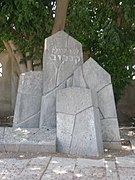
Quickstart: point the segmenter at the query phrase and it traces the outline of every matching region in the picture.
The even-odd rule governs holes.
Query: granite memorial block
[[[70,88],[66,88],[58,91],[57,94],[56,103],[57,121],[56,119],[57,125],[57,151],[59,152],[72,154],[86,156],[90,157],[93,156],[100,156],[103,152],[103,146],[100,121],[98,106],[97,102],[96,93],[90,90],[91,89],[79,88],[72,87]]]
[[[108,148],[109,147],[111,142],[113,143],[113,148],[116,149],[121,149],[120,137],[119,132],[117,116],[114,98],[113,90],[112,86],[111,79],[110,75],[95,61],[91,58],[88,60],[74,72],[73,81],[73,86],[78,87],[82,87],[86,88],[91,89],[97,93],[98,101],[98,107],[99,109],[102,128],[103,140],[105,143],[104,142],[104,147]],[[106,121],[108,125],[109,123],[111,124],[107,127],[105,124]],[[115,144],[116,142],[116,146],[115,148]],[[108,142],[108,146],[107,144]]]
[[[64,32],[60,31],[45,40],[45,45],[43,59],[43,93],[41,107],[44,107],[41,109],[40,126],[41,127],[55,127],[56,125],[56,107],[55,109],[56,103],[56,93],[58,89],[60,89],[72,86],[73,79],[72,78],[74,70],[78,68],[83,62],[82,47],[81,43],[76,40]],[[49,121],[48,119],[49,116]]]
[[[13,121],[13,125],[14,127],[31,128],[38,128],[39,126],[40,112],[41,106],[42,88],[43,81],[42,80],[42,72],[38,72],[38,71],[36,72],[29,72],[21,74],[20,77],[18,88],[17,98],[16,103],[15,112]]]

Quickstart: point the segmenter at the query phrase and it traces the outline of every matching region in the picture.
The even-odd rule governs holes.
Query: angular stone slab
[[[19,82],[17,98],[16,103],[15,112],[13,121],[13,125],[14,127],[29,128],[38,128],[39,126],[40,110],[41,106],[42,88],[42,72],[29,72],[21,74]]]
[[[23,73],[20,75],[20,79],[18,87],[18,91],[19,93],[28,94],[32,94],[34,96],[38,96],[42,94],[42,90],[43,88],[41,84],[42,84],[42,71],[32,71],[34,72],[29,72]]]
[[[79,88],[75,88],[71,87],[73,88],[68,88],[61,90],[57,93],[56,103],[57,121],[57,148],[58,152],[68,153],[77,155],[86,156],[98,156],[102,154],[103,152],[103,147],[101,131],[99,112],[98,108],[93,105],[96,104],[97,106],[97,102],[96,95],[89,89]]]
[[[103,89],[98,92],[98,101],[100,110],[103,116],[103,118],[117,118],[117,116],[115,104],[114,98],[113,89],[111,84],[108,85],[103,88]]]
[[[109,74],[100,66],[99,67],[98,63],[91,58],[90,59],[86,61],[83,65],[84,66],[79,67],[74,73],[73,80],[73,86],[78,87],[83,87],[92,89],[98,93],[98,98],[99,108],[103,118],[115,118],[117,117],[115,104],[113,90],[111,82],[111,78]]]
[[[75,119],[75,115],[64,114],[62,113],[57,113],[57,151],[60,152],[69,153],[70,151],[70,147],[72,139],[72,135],[74,126]]]
[[[0,143],[0,146],[4,146],[4,149],[0,151],[3,152],[16,152],[18,153],[20,149],[20,144],[26,142],[27,142],[28,139],[32,134],[37,132],[39,130],[37,129],[29,129],[31,130],[27,129],[17,128],[12,128],[6,127],[4,131],[3,139]]]
[[[97,96],[95,92],[84,88],[78,88],[72,87],[70,88],[66,88],[66,90],[60,91],[57,92],[57,95],[59,98],[56,105],[57,107],[57,111],[61,113],[65,113],[75,115],[88,108],[94,106],[94,107],[98,107]],[[64,102],[66,103],[63,103]]]
[[[58,89],[62,89],[63,88],[72,86],[73,80],[72,76],[74,71],[83,63],[83,58],[82,47],[81,43],[74,39],[64,32],[60,31],[46,39],[45,41],[45,45],[43,59],[43,98],[41,108],[42,106],[40,122],[40,127],[44,126],[51,127],[55,127],[56,125],[55,107],[53,107],[57,104],[52,103],[49,107],[50,110],[48,112],[48,105],[47,107],[48,102],[46,103],[46,96],[51,93]],[[55,95],[52,101],[52,97],[51,96],[51,101],[55,102],[56,101],[56,97]],[[64,83],[65,83],[65,87],[59,87]],[[44,112],[46,112],[46,115],[44,115]],[[49,120],[46,118],[49,117]]]
[[[93,88],[97,92],[101,90],[101,89],[109,84],[111,84],[111,79],[110,74],[103,69],[98,63],[91,58],[85,62],[82,67],[78,68],[74,73],[73,82],[74,86],[81,87]]]
[[[119,129],[117,121],[117,118],[112,118],[108,119],[105,119],[101,120],[102,132],[103,141],[107,141],[110,142],[114,141],[114,142],[118,140],[119,139],[120,139],[119,133]],[[109,133],[109,137],[108,135]]]
[[[102,127],[104,142],[106,142],[106,146],[108,141],[108,147],[110,147],[110,143],[112,142],[114,146],[115,142],[116,142],[116,146],[118,150],[119,149],[121,148],[120,141],[120,139],[118,123],[116,110],[114,98],[113,90],[111,82],[111,78],[109,74],[95,61],[91,58],[88,60],[74,72],[73,79],[73,86],[78,87],[84,87],[88,89],[93,89],[93,91],[97,92],[98,100],[98,106],[100,114],[100,119],[105,121],[101,121],[104,122],[107,120],[105,119],[115,119],[115,122],[112,127],[110,122],[110,124],[107,128],[105,124],[105,123],[101,123]],[[112,139],[112,134],[109,132],[115,129],[115,133],[113,133],[113,137]],[[119,141],[119,145],[118,147],[118,143]],[[108,128],[108,130],[105,129]],[[109,140],[113,139],[112,140],[112,141]]]
[[[17,152],[15,153],[22,152],[29,152],[34,153],[39,152],[55,153],[56,151],[56,129],[47,129],[29,128],[5,128],[3,139],[0,140],[0,151],[3,152]]]
[[[40,122],[39,126],[40,128],[45,127],[55,127],[56,125],[56,92],[60,89],[66,88],[65,87],[65,83],[62,83],[59,87],[55,89],[46,95],[42,96],[41,107]]]
[[[90,107],[92,108],[87,109],[76,115],[75,123],[73,132],[72,137],[73,135],[72,139],[70,151],[71,154],[75,154],[85,156],[99,156],[103,154],[103,147],[101,135],[101,128],[96,126],[100,126],[100,120],[97,124],[95,121],[99,120],[98,112],[97,113],[94,107]]]
[[[58,86],[64,81],[72,75],[74,71],[78,66],[82,64],[83,57],[82,52],[82,47],[81,43],[74,39],[64,32],[62,31],[59,32],[51,36],[45,40],[45,46],[43,60],[43,72],[44,70],[43,76],[43,80],[44,84],[43,89],[43,94],[46,94]]]

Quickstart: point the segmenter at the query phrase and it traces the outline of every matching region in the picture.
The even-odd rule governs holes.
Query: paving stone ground
[[[90,159],[75,157],[66,157],[58,155],[42,155],[44,154],[31,155],[23,154],[5,153],[1,153],[0,156],[0,179],[3,180],[59,180],[134,180],[135,178],[135,154],[130,155],[122,157],[116,157],[112,159],[108,159],[104,158],[100,159]]]
[[[0,179],[3,180],[135,180],[135,152],[134,148],[135,138],[135,131],[131,129],[126,129],[125,131],[121,130],[121,134],[122,138],[126,141],[131,140],[131,149],[129,144],[125,145],[125,150],[121,151],[115,151],[113,152],[106,149],[105,154],[102,158],[92,158],[94,159],[89,158],[77,157],[69,155],[59,154],[28,153],[18,153],[14,152],[10,153],[8,152],[0,153]]]

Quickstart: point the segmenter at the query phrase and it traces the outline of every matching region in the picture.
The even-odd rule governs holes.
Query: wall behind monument
[[[133,120],[135,117],[135,80],[133,80],[131,84],[132,85],[127,86],[123,94],[123,95],[118,103],[117,107],[118,117],[120,125],[131,125],[131,123],[134,123],[135,126],[135,120]]]
[[[17,67],[16,62],[13,62],[10,57],[7,51],[6,50],[1,53],[0,54],[0,116],[6,116],[13,115],[14,111],[15,101],[16,101],[16,97],[18,82]]]
[[[11,111],[11,61],[9,56],[7,52],[5,51],[3,51],[0,55],[0,62],[1,66],[0,68],[1,72],[0,81],[0,115],[9,115]]]

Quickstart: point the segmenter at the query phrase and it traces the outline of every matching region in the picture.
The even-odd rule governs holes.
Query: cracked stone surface
[[[112,117],[113,118],[117,118],[116,109],[115,104],[113,91],[112,86],[110,83],[109,85],[104,88],[100,91],[98,93],[98,101],[100,109],[100,110],[102,113],[104,118],[108,118]]]
[[[29,128],[11,128],[8,127],[4,128],[0,128],[1,137],[0,142],[0,151],[3,152],[48,152],[52,153],[56,152],[56,130],[54,129],[47,129]]]
[[[60,89],[66,88],[65,87],[65,83],[62,83],[61,85],[46,95],[42,96],[41,108],[40,121],[39,126],[40,128],[45,127],[55,127],[56,125],[56,92]]]
[[[74,115],[77,114],[86,109],[93,106],[96,107],[98,107],[97,96],[95,92],[91,92],[91,90],[83,88],[82,88],[70,87],[72,88],[68,88],[61,90],[60,89],[57,93],[57,99],[56,103],[57,109],[58,112],[70,114]]]
[[[71,154],[87,156],[100,156],[103,152],[103,147],[100,122],[99,111],[97,107],[97,102],[96,95],[89,89],[71,87],[73,88],[69,88],[63,89],[58,91],[56,99],[57,124],[57,148],[58,152],[62,152]]]
[[[68,79],[73,73],[76,68],[80,65],[82,64],[83,57],[82,52],[82,47],[81,43],[74,39],[64,32],[62,30],[54,35],[51,36],[45,40],[45,47],[43,59],[43,72],[44,70],[43,76],[43,80],[44,84],[43,88],[43,92],[44,96],[46,94],[58,86],[64,81]]]
[[[75,70],[73,77],[73,86],[78,87],[86,88],[88,89],[92,89],[97,93],[98,101],[98,106],[100,115],[102,130],[103,140],[105,141],[104,146],[105,147],[109,148],[111,147],[115,149],[121,149],[120,139],[117,116],[115,104],[113,90],[111,82],[111,78],[109,74],[95,61],[91,58],[90,59],[85,62],[85,63]],[[108,127],[106,124],[107,121],[108,123],[110,118],[110,123]],[[113,120],[111,123],[111,119],[113,119]],[[112,142],[112,147],[111,145]]]
[[[56,93],[57,89],[60,89],[72,86],[73,81],[72,77],[73,73],[83,62],[82,47],[81,43],[74,39],[64,32],[62,31],[61,31],[51,36],[45,40],[45,46],[43,58],[43,96],[42,101],[41,110],[40,127],[45,126],[43,125],[50,127],[55,127],[56,125],[56,114],[55,116],[56,110],[55,112]],[[48,98],[49,95],[54,92],[55,90],[55,95],[50,97],[52,103],[47,102],[46,104],[50,103],[49,104],[49,109],[48,106],[45,106],[44,99]],[[60,85],[65,84],[64,87]],[[49,121],[47,118],[45,117],[49,117]]]
[[[42,78],[42,72],[38,72],[38,71],[36,72],[29,72],[21,74],[19,82],[17,97],[15,111],[13,122],[13,126],[15,127],[28,128],[38,128],[39,126],[39,122],[41,105],[42,89],[43,85]]]
[[[100,91],[102,88],[110,84],[111,84],[111,78],[109,73],[104,70],[101,66],[99,66],[97,62],[91,58],[85,62],[82,67],[77,69],[74,73],[73,82],[74,86],[92,88],[96,90],[96,92]]]

